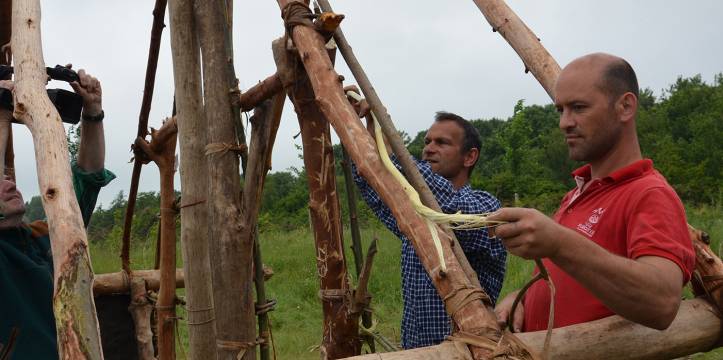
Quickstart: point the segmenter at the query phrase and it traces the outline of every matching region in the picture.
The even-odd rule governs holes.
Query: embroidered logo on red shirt
[[[593,209],[592,213],[588,219],[588,221],[583,224],[582,223],[577,225],[577,229],[585,234],[589,237],[592,237],[595,233],[596,230],[594,229],[595,225],[599,222],[605,210],[604,208],[598,208],[594,210]]]

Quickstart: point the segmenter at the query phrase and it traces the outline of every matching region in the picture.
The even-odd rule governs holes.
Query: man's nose
[[[560,129],[565,130],[571,128],[575,126],[575,122],[571,115],[569,111],[567,111],[563,110],[560,114],[559,127]]]

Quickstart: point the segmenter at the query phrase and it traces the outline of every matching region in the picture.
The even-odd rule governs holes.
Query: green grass
[[[261,245],[264,262],[273,269],[275,274],[267,283],[267,297],[278,300],[277,309],[270,314],[278,359],[319,359],[318,347],[321,339],[322,325],[321,321],[322,315],[317,293],[319,284],[316,272],[315,252],[312,237],[308,228],[284,232],[266,232],[261,234]],[[365,252],[372,237],[379,236],[378,253],[374,261],[370,290],[373,295],[372,305],[375,318],[378,322],[377,329],[392,342],[399,343],[402,305],[400,283],[400,242],[389,232],[383,229],[366,229],[362,231]],[[712,240],[712,249],[720,254],[721,241],[723,237],[723,219],[720,208],[699,207],[688,209],[688,221],[693,225],[708,232]],[[92,262],[96,273],[114,272],[120,270],[119,246],[92,244],[91,249]],[[510,256],[505,280],[501,296],[521,287],[529,278],[534,266],[533,262]],[[154,268],[155,244],[138,245],[134,244],[131,250],[132,268],[137,269]],[[703,360],[723,358],[723,348],[708,353],[694,355],[689,358]],[[180,337],[179,358],[183,358],[181,347],[187,347],[187,331],[184,319],[179,325]],[[354,274],[353,255],[347,244],[346,252],[350,273]],[[178,316],[185,317],[184,311],[180,308]],[[345,232],[345,240],[351,241],[349,234]],[[179,247],[178,252],[179,267],[181,263]],[[179,289],[179,296],[183,296],[183,291]],[[352,275],[352,282],[356,281]]]

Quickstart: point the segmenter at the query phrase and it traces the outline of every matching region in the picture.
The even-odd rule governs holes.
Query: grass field
[[[278,300],[277,309],[271,313],[272,327],[278,359],[319,359],[317,347],[321,336],[321,308],[317,295],[318,288],[313,241],[308,228],[286,232],[262,233],[261,237],[262,253],[265,263],[273,268],[275,275],[267,283],[267,295]],[[372,305],[375,318],[378,322],[377,329],[386,337],[394,342],[399,342],[399,331],[402,305],[400,287],[399,241],[389,232],[383,229],[364,229],[362,233],[365,248],[376,235],[379,239],[379,252],[374,262],[370,290],[373,295]],[[708,232],[713,242],[711,247],[720,254],[721,239],[723,239],[723,216],[720,208],[702,207],[688,210],[688,219],[691,224]],[[113,272],[120,268],[119,249],[118,244],[91,245],[91,256],[96,273]],[[510,256],[502,296],[510,291],[518,288],[528,279],[534,263]],[[153,267],[155,244],[142,246],[133,244],[132,253],[132,266],[137,269]],[[723,349],[691,357],[695,359],[723,359]],[[187,344],[185,320],[179,325],[181,348]],[[348,269],[354,269],[352,252],[347,248]],[[182,352],[179,348],[179,358],[183,358]],[[183,317],[184,313],[181,309],[178,314]],[[351,238],[345,233],[345,239]],[[181,260],[179,248],[179,265]]]

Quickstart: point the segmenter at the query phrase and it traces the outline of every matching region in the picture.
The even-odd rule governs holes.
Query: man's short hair
[[[630,64],[625,59],[619,59],[610,63],[603,71],[600,85],[603,91],[608,94],[611,103],[617,100],[619,97],[628,92],[633,93],[638,99],[639,95],[639,86],[635,72]]]
[[[434,119],[435,122],[450,121],[455,123],[463,129],[463,133],[462,154],[465,154],[474,148],[481,152],[481,142],[479,133],[475,127],[471,123],[471,122],[453,113],[442,111],[437,111]],[[479,155],[478,157],[469,169],[470,176],[479,158]]]

